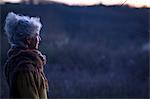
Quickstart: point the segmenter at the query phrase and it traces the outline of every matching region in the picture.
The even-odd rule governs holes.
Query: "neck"
[[[11,47],[11,49],[17,49],[28,50],[26,49],[31,50],[39,50],[36,48],[31,48],[27,46],[29,45],[24,45],[16,44],[12,44]]]
[[[28,49],[24,46],[21,46],[14,44],[10,46],[12,47],[10,48],[15,49]]]

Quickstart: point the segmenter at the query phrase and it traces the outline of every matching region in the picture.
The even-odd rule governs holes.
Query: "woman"
[[[20,15],[18,15],[12,12],[10,14],[9,12],[6,18],[5,28],[4,28],[8,38],[9,42],[11,46],[10,50],[8,52],[8,59],[5,65],[5,74],[10,90],[10,97],[13,98],[22,98],[41,99],[47,99],[47,97],[48,83],[43,71],[43,66],[45,65],[46,61],[45,56],[41,54],[41,53],[38,49],[39,42],[41,39],[39,35],[40,31],[42,26],[39,18],[33,17],[29,18],[31,17]]]

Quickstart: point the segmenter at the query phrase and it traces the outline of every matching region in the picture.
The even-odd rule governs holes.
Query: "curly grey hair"
[[[12,12],[8,13],[8,14],[6,18],[6,21],[4,29],[7,36],[10,44],[13,45],[17,45],[17,46],[21,45],[22,47],[23,43],[23,39],[26,37],[32,37],[38,34],[39,35],[42,25],[40,21],[40,18],[35,17],[31,17],[31,18],[28,16],[19,15]]]

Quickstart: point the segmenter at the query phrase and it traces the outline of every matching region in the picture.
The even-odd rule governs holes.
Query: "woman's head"
[[[39,36],[42,25],[40,21],[40,18],[35,17],[31,17],[31,18],[27,16],[19,15],[16,14],[12,12],[8,13],[8,14],[6,18],[5,28],[4,28],[8,38],[10,44],[13,46],[13,45],[23,47],[34,49],[34,48],[37,49],[38,47],[39,42],[40,40],[40,36]]]

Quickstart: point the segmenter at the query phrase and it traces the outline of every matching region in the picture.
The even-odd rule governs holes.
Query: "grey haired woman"
[[[8,52],[8,58],[5,64],[5,74],[10,90],[10,97],[13,98],[22,98],[41,99],[47,99],[48,82],[43,71],[43,67],[46,63],[46,59],[44,55],[43,56],[39,50],[38,51],[39,41],[41,40],[40,36],[39,36],[42,25],[39,18],[35,17],[31,17],[20,15],[18,15],[12,12],[11,12],[7,14],[5,26],[4,28],[8,38],[11,47]]]

